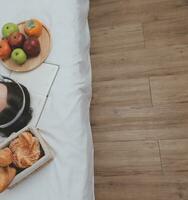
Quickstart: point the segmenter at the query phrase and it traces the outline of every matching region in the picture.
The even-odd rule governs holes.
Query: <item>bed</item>
[[[55,156],[54,160],[43,168],[35,173],[12,189],[0,194],[0,199],[7,200],[13,199],[16,200],[32,200],[36,199],[45,200],[94,200],[93,160],[93,147],[91,131],[89,119],[89,111],[91,96],[91,71],[89,51],[90,41],[87,17],[89,6],[89,0],[37,0],[27,1],[23,0],[5,1],[1,1],[0,24],[7,22],[19,22],[31,18],[39,18],[48,26],[51,31],[53,42],[53,47],[51,53],[46,62],[55,64],[60,66],[55,80],[51,88],[48,98],[37,126],[42,130],[43,136],[53,149]],[[5,75],[10,72],[1,67],[1,72]]]

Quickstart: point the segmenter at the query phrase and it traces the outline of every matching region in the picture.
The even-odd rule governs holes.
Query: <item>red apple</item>
[[[39,55],[41,50],[40,45],[40,43],[38,39],[33,37],[29,37],[29,39],[28,37],[24,43],[23,48],[26,53],[29,57],[35,57]]]
[[[19,32],[15,32],[11,34],[8,38],[9,45],[13,48],[13,49],[22,47],[25,41],[25,35]]]

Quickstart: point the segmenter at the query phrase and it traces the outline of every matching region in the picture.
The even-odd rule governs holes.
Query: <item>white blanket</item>
[[[94,200],[93,183],[93,149],[90,125],[89,122],[89,110],[91,94],[91,72],[89,52],[89,34],[87,18],[89,4],[88,0],[34,0],[30,1],[22,0],[14,0],[10,1],[0,0],[1,5],[0,16],[0,26],[7,22],[13,22],[17,23],[26,19],[33,18],[39,18],[48,26],[51,31],[53,40],[53,46],[52,51],[47,61],[61,66],[52,88],[46,105],[40,121],[38,125],[44,131],[43,136],[55,151],[55,160],[34,174],[12,189],[0,194],[0,199],[5,200]]]

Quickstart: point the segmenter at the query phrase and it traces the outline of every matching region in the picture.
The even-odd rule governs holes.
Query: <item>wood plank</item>
[[[179,140],[162,140],[160,141],[160,145],[162,164],[164,172],[174,171],[181,172],[181,171],[186,172],[184,171],[188,172],[188,139],[183,139]]]
[[[120,106],[128,106],[132,107],[147,106],[151,106],[151,98],[150,91],[149,82],[148,78],[143,78],[139,79],[135,79],[117,80],[106,81],[94,82],[93,85],[93,96],[92,105],[101,105],[103,106],[108,105],[115,106],[113,105]]]
[[[91,52],[92,54],[96,54],[106,52],[115,52],[118,50],[123,51],[132,49],[136,49],[143,48],[144,46],[143,29],[141,24],[133,24],[129,25],[123,25],[111,27],[106,27],[93,30],[92,35],[92,47]]]
[[[143,175],[136,175],[118,176],[104,177],[96,176],[95,180],[96,192],[96,199],[99,200],[155,200],[168,200],[166,199],[175,200],[179,200],[188,199],[188,178],[187,174],[179,175],[149,175],[145,174]]]
[[[134,78],[143,77],[164,75],[183,74],[188,71],[187,62],[188,64],[188,45],[184,45],[182,46],[178,45],[173,47],[153,48],[143,49],[125,52],[118,50],[114,53],[107,53],[92,55],[93,77],[93,82],[99,81],[119,79]]]
[[[165,139],[188,138],[187,130],[188,128],[188,103],[182,103],[184,104],[159,105],[159,106],[139,108],[130,108],[115,106],[100,106],[100,105],[92,107],[91,119],[93,130],[94,142],[106,141],[117,141],[140,140],[144,140],[153,139],[151,140]]]
[[[108,176],[111,175],[124,174],[147,173],[157,172],[161,172],[161,165],[160,161],[158,145],[156,141],[133,141],[129,142],[121,142],[103,143],[99,143],[95,144],[95,157],[97,158],[95,161],[95,174],[98,175]]]
[[[176,19],[178,15],[178,17],[182,17],[186,18],[188,9],[187,5],[187,1],[181,0],[183,1],[177,0],[141,0],[143,1],[137,0],[133,0],[129,1],[125,0],[105,0],[99,1],[95,0],[91,0],[91,7],[89,20],[92,28],[98,28],[108,26],[114,26],[122,24],[131,23],[140,23],[157,21],[169,19]]]
[[[188,22],[187,18],[178,18],[178,17],[175,19],[170,19],[161,21],[146,23],[144,25],[144,33],[145,43],[146,47],[151,47],[155,48],[156,47],[169,46],[185,44],[188,44]]]
[[[91,0],[90,3],[91,4],[90,9],[89,21],[93,29],[94,28],[98,28],[106,26],[112,26],[116,24],[121,21],[122,23],[124,16],[124,8],[127,3],[123,0],[115,0],[103,1]]]
[[[188,74],[185,74],[181,75],[166,76],[156,77],[150,77],[151,87],[151,91],[153,103],[153,105],[161,104],[166,103],[177,103],[188,102],[188,89],[187,91],[188,83]]]
[[[175,139],[188,138],[187,132],[188,128],[188,125],[184,124],[185,125],[178,125],[177,121],[176,124],[173,128],[172,124],[170,127],[163,127],[163,128],[159,126],[158,128],[150,128],[146,127],[141,129],[135,127],[136,131],[132,126],[132,130],[131,127],[127,128],[127,125],[119,124],[121,125],[112,125],[114,126],[109,125],[108,127],[100,126],[93,126],[92,129],[93,136],[95,144],[96,143],[98,143],[102,141],[105,142],[122,141],[143,140],[147,140],[168,139]]]

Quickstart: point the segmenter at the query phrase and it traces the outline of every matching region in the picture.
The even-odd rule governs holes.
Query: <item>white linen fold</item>
[[[12,189],[0,194],[0,199],[5,200],[60,200],[94,200],[93,161],[93,147],[89,115],[89,111],[91,96],[91,69],[89,51],[90,41],[87,17],[89,6],[89,0],[34,0],[30,1],[20,0],[8,1],[0,0],[1,5],[0,20],[0,26],[7,22],[13,22],[17,23],[26,19],[33,18],[39,18],[48,26],[51,32],[53,41],[53,47],[50,55],[46,61],[50,63],[58,64],[60,68],[55,81],[53,85],[45,107],[38,125],[39,128],[43,130],[43,136],[52,147],[55,153],[55,157],[54,161],[50,163],[16,186]]]

